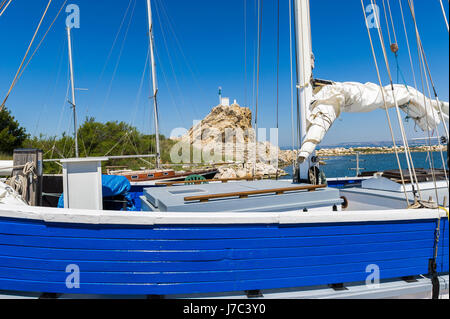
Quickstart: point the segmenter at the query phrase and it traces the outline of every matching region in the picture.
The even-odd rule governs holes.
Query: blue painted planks
[[[143,261],[134,262],[130,261],[119,261],[113,260],[109,261],[53,260],[39,258],[11,257],[0,256],[0,264],[6,267],[30,269],[45,270],[64,270],[69,263],[75,263],[85,272],[109,271],[128,272],[150,272],[154,271],[181,272],[209,271],[218,270],[233,270],[254,269],[277,268],[321,265],[340,264],[356,262],[375,263],[379,261],[391,260],[409,258],[430,258],[433,253],[433,248],[426,249],[385,251],[381,256],[378,252],[369,252],[356,254],[313,256],[261,259],[245,259],[237,260],[227,259],[201,262],[181,261],[170,262],[166,261],[157,262]],[[442,256],[443,248],[440,248],[440,252]]]
[[[190,283],[182,284],[107,284],[103,283],[93,284],[81,284],[80,289],[68,289],[64,283],[60,283],[41,281],[36,281],[16,280],[0,278],[0,288],[7,290],[30,291],[41,291],[61,293],[88,294],[118,294],[122,295],[127,294],[152,294],[161,295],[180,294],[203,293],[226,291],[226,292],[260,289],[269,289],[321,285],[325,283],[336,283],[336,278],[341,282],[354,282],[365,281],[368,274],[364,271],[358,272],[344,273],[337,275],[324,275],[254,280],[239,281]],[[422,267],[410,267],[399,269],[390,269],[383,272],[384,278],[394,278],[404,276],[414,275],[422,271]]]
[[[120,239],[131,239],[206,239],[259,238],[319,236],[332,234],[337,235],[395,233],[409,231],[427,231],[434,230],[436,226],[435,220],[426,220],[386,223],[388,222],[327,224],[273,225],[224,225],[220,226],[214,225],[198,226],[192,225],[160,226],[123,226],[60,224],[47,223],[36,221],[0,218],[0,233],[7,234],[60,237]]]
[[[428,272],[428,261],[433,255],[434,235],[436,220],[394,222],[329,224],[270,225],[140,226],[128,226],[49,224],[35,221],[0,219],[0,289],[54,292],[136,294],[167,294],[280,288],[365,280],[365,267],[369,264],[378,264],[381,268],[383,278],[423,274]],[[81,268],[82,290],[68,291],[64,283],[66,278],[65,267],[73,262]],[[438,269],[448,270],[448,225],[445,220],[441,225],[441,238],[438,256]]]
[[[356,254],[370,251],[377,252],[381,255],[386,251],[428,248],[433,248],[433,238],[425,240],[405,241],[382,243],[370,243],[372,244],[361,243],[350,245],[334,245],[313,247],[277,248],[234,249],[188,250],[176,250],[172,251],[166,250],[99,250],[61,249],[0,245],[0,255],[5,256],[44,258],[66,260],[93,260],[148,261],[199,261],[229,259],[277,258],[282,257],[317,256],[344,254]]]
[[[240,281],[247,280],[298,277],[321,275],[330,275],[351,272],[366,271],[367,266],[371,263],[351,263],[349,264],[339,264],[288,268],[250,269],[246,270],[220,271],[175,272],[85,272],[81,270],[80,277],[81,283],[113,283],[124,284],[132,282],[138,284],[150,284],[155,283],[164,284],[177,283],[210,282]],[[0,267],[0,278],[20,280],[34,280],[38,278],[43,281],[56,282],[65,282],[68,275],[65,271],[49,271],[14,268]],[[408,258],[403,259],[375,262],[380,269],[380,273],[395,268],[410,268],[410,267],[421,268],[421,272],[427,272],[428,264],[426,259]]]
[[[39,236],[9,235],[0,234],[0,245],[33,247],[98,250],[191,250],[226,249],[233,248],[237,249],[291,247],[309,247],[329,245],[349,245],[357,243],[376,243],[419,240],[425,240],[430,238],[430,231],[415,231],[413,232],[391,233],[340,236],[334,235],[311,237],[265,238],[264,240],[248,238],[236,239],[183,240],[139,240],[80,238],[46,237]]]

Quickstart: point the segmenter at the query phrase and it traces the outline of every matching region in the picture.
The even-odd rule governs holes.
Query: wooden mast
[[[72,97],[72,101],[68,101],[72,105],[74,122],[74,129],[75,149],[75,158],[79,158],[78,136],[78,130],[77,117],[76,110],[75,89],[74,80],[73,61],[72,54],[71,33],[71,27],[67,27],[68,45],[69,60],[70,72],[71,83]]]
[[[156,168],[160,168],[161,155],[160,151],[159,128],[159,118],[157,97],[158,89],[156,73],[156,67],[154,51],[153,30],[152,13],[150,0],[147,0],[147,8],[149,28],[149,36],[150,54],[152,73],[153,95],[152,97],[154,102],[154,117],[155,123],[156,145]]]
[[[309,107],[312,101],[313,96],[312,79],[312,71],[313,67],[312,62],[312,47],[311,36],[310,13],[310,7],[309,0],[294,0],[295,33],[296,45],[297,77],[297,86],[300,121],[300,131],[299,131],[301,143],[304,143],[307,131],[307,119],[309,112]],[[308,159],[299,159],[299,164],[300,180],[308,180],[308,172],[311,165],[311,157]]]

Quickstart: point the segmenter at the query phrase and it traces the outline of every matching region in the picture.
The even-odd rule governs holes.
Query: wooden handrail
[[[240,192],[228,193],[217,194],[198,196],[185,197],[184,200],[187,201],[194,201],[207,202],[212,199],[215,199],[231,197],[247,198],[251,195],[255,195],[268,194],[273,193],[277,195],[281,195],[287,192],[299,191],[306,190],[310,192],[322,188],[326,188],[328,185],[310,185],[306,186],[302,186],[283,188],[274,189],[270,189],[251,191]]]
[[[219,182],[226,183],[230,181],[246,181],[261,180],[264,178],[262,177],[251,177],[247,178],[239,178],[219,179],[209,179],[203,180],[183,181],[163,182],[159,182],[154,185],[161,186],[171,186],[179,184],[200,184],[212,182]]]

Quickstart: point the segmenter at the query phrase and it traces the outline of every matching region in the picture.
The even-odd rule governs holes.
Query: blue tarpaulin
[[[102,175],[102,186],[103,198],[111,198],[117,196],[123,196],[127,202],[126,209],[128,211],[137,211],[137,209],[133,198],[130,193],[131,185],[127,178],[123,176],[106,175]],[[58,203],[58,208],[64,208],[64,197],[62,194]],[[122,205],[117,205],[122,207],[121,210],[124,210]]]

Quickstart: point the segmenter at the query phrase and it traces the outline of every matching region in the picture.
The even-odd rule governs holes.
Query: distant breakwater
[[[316,151],[316,155],[320,157],[339,156],[353,156],[358,153],[363,154],[392,154],[396,152],[396,150],[400,153],[405,151],[405,148],[403,146],[391,147],[386,146],[384,147],[352,147],[346,148],[342,147],[334,148],[324,148]],[[418,146],[410,147],[411,152],[434,152],[447,151],[447,145],[433,145],[431,146]]]

